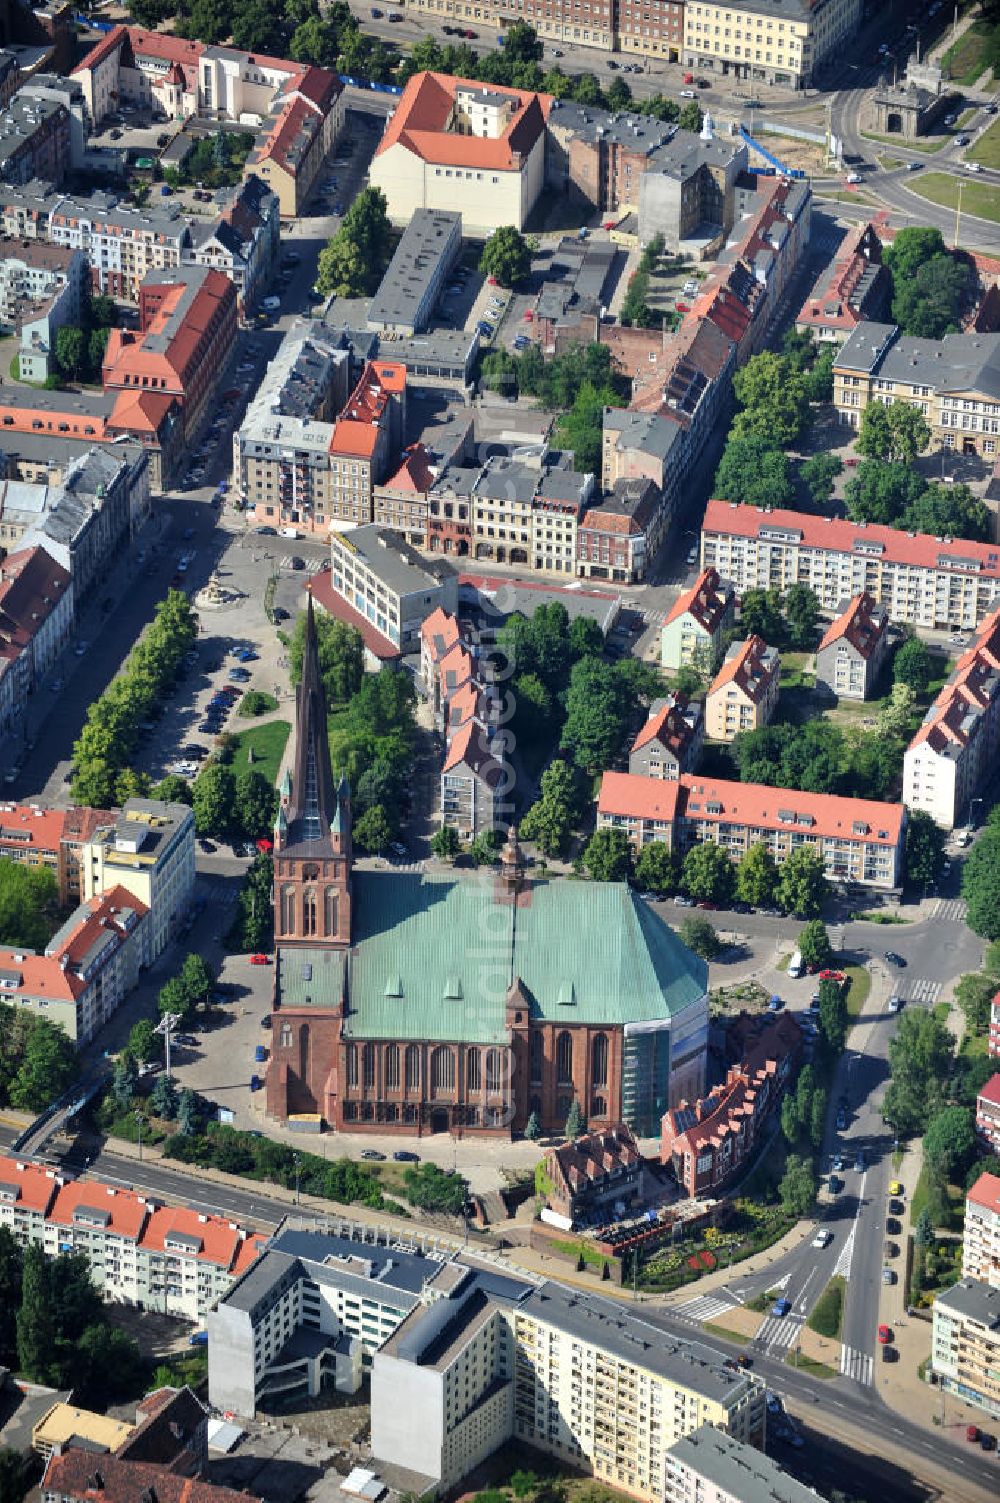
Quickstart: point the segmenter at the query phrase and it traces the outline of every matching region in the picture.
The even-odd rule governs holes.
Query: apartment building
[[[19,368],[23,380],[43,381],[47,377],[57,329],[65,325],[80,323],[84,293],[89,285],[88,263],[80,251],[28,239],[16,241],[6,236],[0,239],[0,325],[9,333],[17,333],[20,339]]]
[[[705,725],[701,704],[676,690],[663,699],[654,700],[650,705],[647,721],[637,734],[629,754],[629,774],[675,782],[682,774],[696,769],[703,748]]]
[[[232,359],[237,335],[237,302],[234,284],[221,272],[210,268],[181,266],[166,274],[148,273],[140,287],[140,331],[111,329],[101,371],[105,391],[147,392],[168,407],[172,401],[180,411],[185,439],[190,444],[197,437]]]
[[[115,887],[79,905],[51,939],[42,955],[11,948],[0,950],[0,994],[6,1002],[57,1023],[78,1047],[89,1043],[112,1016],[136,984],[140,970],[149,965],[149,910],[122,887]]]
[[[53,99],[17,94],[0,114],[0,181],[16,186],[22,186],[37,179],[56,185],[61,184],[70,161],[70,115],[64,104]]]
[[[88,1447],[71,1445],[66,1449],[50,1458],[40,1485],[41,1503],[94,1503],[97,1497],[109,1503],[153,1497],[160,1503],[264,1503],[253,1494],[176,1474],[159,1463],[128,1461],[115,1454],[96,1454]]]
[[[65,906],[72,902],[76,908],[81,892],[81,862],[84,846],[98,828],[112,826],[117,818],[114,812],[75,807],[64,810],[47,808],[38,805],[0,804],[0,857],[33,866],[44,866],[53,872],[57,882],[60,906]]]
[[[863,0],[710,0],[688,0],[684,8],[684,37],[683,60],[687,67],[702,69],[717,76],[766,82],[799,89],[812,84],[827,62],[835,56],[860,27]]]
[[[122,886],[150,911],[149,960],[156,960],[190,909],[195,878],[195,838],[193,814],[188,806],[143,798],[128,799],[111,828],[98,830],[81,851],[81,867],[84,902],[112,887]]]
[[[780,685],[780,657],[778,651],[755,634],[744,641],[732,643],[720,668],[708,689],[705,702],[705,723],[707,735],[717,741],[730,742],[739,734],[759,729],[769,723],[777,707]]]
[[[834,365],[834,403],[840,422],[859,429],[862,412],[871,401],[904,401],[919,409],[930,427],[933,447],[989,459],[997,455],[1000,442],[1000,333],[963,332],[947,334],[940,340],[901,335],[896,324],[860,322],[838,353]]]
[[[247,514],[257,522],[278,526],[292,526],[308,535],[326,536],[336,517],[330,450],[336,413],[344,406],[350,390],[350,355],[320,323],[296,324],[283,338],[275,359],[271,362],[233,440],[235,482]]]
[[[881,673],[888,647],[889,614],[867,593],[863,592],[838,605],[835,619],[825,631],[816,654],[816,682],[825,684],[837,699],[866,700],[872,695]]]
[[[344,117],[343,86],[338,76],[318,67],[309,67],[291,75],[275,97],[246,162],[245,171],[259,177],[276,196],[282,218],[293,219],[301,214],[327,158],[343,127]],[[252,68],[257,60],[251,56],[246,62]]]
[[[547,1210],[563,1218],[567,1229],[582,1220],[590,1220],[596,1215],[621,1215],[620,1205],[643,1209],[646,1201],[646,1168],[637,1141],[627,1125],[619,1122],[548,1148],[542,1160],[546,1184],[545,1199]]]
[[[665,1483],[663,1503],[821,1503],[821,1495],[793,1477],[759,1449],[750,1447],[706,1423],[689,1435],[681,1438],[668,1450],[665,1462]]]
[[[653,480],[641,478],[621,478],[615,481],[610,494],[592,503],[578,520],[576,532],[576,572],[579,577],[629,583],[643,580],[656,557],[671,520],[672,508]]]
[[[701,1344],[666,1337],[615,1302],[546,1281],[537,1288],[491,1272],[479,1278],[469,1271],[440,1300],[412,1311],[375,1357],[372,1374],[372,1447],[376,1460],[404,1463],[441,1488],[450,1488],[506,1440],[528,1445],[649,1503],[663,1497],[667,1449],[705,1421],[747,1442],[764,1440],[764,1384],[760,1379],[732,1370]]]
[[[925,810],[944,829],[954,828],[969,808],[971,799],[991,780],[1000,738],[1000,610],[995,610],[984,620],[971,645],[961,654],[950,677],[936,697],[904,755],[903,798],[909,808]]]
[[[406,367],[397,361],[380,360],[368,362],[346,405],[334,423],[329,445],[330,509],[333,524],[357,528],[369,523],[372,517],[374,487],[387,477],[393,456],[399,452],[405,419]]]
[[[369,305],[367,323],[368,329],[412,336],[426,327],[443,292],[446,280],[462,248],[462,217],[460,212],[421,208],[414,213],[402,235],[380,285]]]
[[[985,1083],[977,1095],[976,1110],[976,1132],[981,1142],[988,1152],[995,1154],[1000,1153],[1000,1072]]]
[[[1000,1176],[983,1172],[969,1189],[966,1196],[963,1241],[963,1276],[1000,1288]]]
[[[779,865],[793,850],[804,847],[820,853],[830,880],[849,881],[887,891],[898,889],[902,881],[906,810],[900,805],[706,778],[699,774],[684,774],[676,781],[657,780],[625,773],[604,772],[597,807],[597,828],[623,828],[637,850],[657,839],[682,852],[698,842],[714,841],[738,861],[755,843],[764,842]]]
[[[732,405],[731,375],[736,366],[737,345],[711,318],[687,320],[663,351],[663,359],[656,362],[654,378],[634,385],[631,409],[670,418],[681,426],[686,436],[685,456],[688,468],[693,467],[713,432],[723,423]]]
[[[75,604],[71,575],[43,547],[28,545],[8,554],[0,562],[0,723],[7,724],[23,712],[27,695],[34,690],[65,646],[73,629]]]
[[[18,484],[19,499],[28,503],[20,517],[27,525],[19,540],[21,548],[39,546],[72,576],[74,608],[78,615],[100,582],[105,579],[121,549],[142,525],[148,515],[149,467],[145,455],[129,459],[117,448],[94,448],[74,459],[65,470],[61,484],[54,486]],[[8,486],[4,500],[0,530],[13,530],[15,510],[6,504],[14,487]]]
[[[453,733],[448,743],[441,771],[440,786],[441,823],[454,827],[462,841],[474,840],[478,834],[502,828],[512,808],[512,802],[507,798],[512,782],[494,726],[476,717],[469,720]]]
[[[994,1418],[1000,1417],[1000,1286],[964,1277],[961,1281],[935,1298],[933,1309],[931,1364],[939,1386],[981,1409]]]
[[[280,204],[276,194],[251,171],[242,181],[214,221],[197,222],[190,227],[190,246],[182,251],[182,260],[187,264],[213,268],[225,274],[235,287],[240,311],[252,310],[268,288],[277,265],[280,247]]]
[[[684,34],[684,0],[618,0],[618,26],[617,49],[623,53],[656,58],[670,62],[679,62],[682,53]]]
[[[707,505],[701,532],[701,564],[729,578],[740,593],[754,587],[786,589],[796,581],[811,586],[824,610],[834,612],[841,600],[866,592],[896,621],[957,632],[976,630],[989,612],[1000,589],[1000,549],[997,545],[911,534],[879,525],[806,515],[790,510],[760,509],[713,498]]]
[[[865,223],[848,230],[830,266],[826,267],[803,304],[796,319],[796,330],[810,333],[819,343],[838,343],[848,338],[862,322],[880,321],[886,311],[891,289],[891,279],[887,267],[882,264],[882,246],[873,224]]]
[[[540,37],[608,50],[615,48],[615,0],[595,0],[589,9],[581,0],[525,0],[516,17],[534,27]],[[416,16],[423,14],[460,20],[465,26],[483,24],[495,28],[504,28],[511,20],[510,8],[495,0],[404,0],[407,9]]]
[[[1000,991],[992,998],[988,1040],[988,1053],[990,1058],[1000,1058]]]
[[[680,595],[665,619],[661,633],[661,666],[675,671],[683,666],[696,666],[702,669],[711,668],[721,649],[722,634],[735,615],[736,592],[732,584],[721,578],[716,568],[703,566],[702,571],[692,586]]]
[[[457,612],[457,573],[442,559],[426,560],[393,532],[370,525],[331,535],[331,583],[334,594],[340,597],[403,653],[419,651],[421,625],[438,607],[454,616]]]
[[[414,75],[407,83],[370,165],[370,182],[386,194],[390,218],[406,224],[418,208],[460,212],[466,234],[487,235],[503,224],[522,229],[542,190],[545,176],[545,127],[551,101],[547,95],[483,84],[474,81],[426,72]]]
[[[43,1245],[46,1217],[54,1199],[64,1181],[53,1168],[11,1158],[0,1158],[0,1225],[7,1229],[20,1247]]]
[[[430,493],[439,471],[430,453],[420,441],[407,447],[399,467],[380,484],[373,487],[373,520],[375,524],[399,532],[408,543],[417,548],[427,548],[429,543]]]

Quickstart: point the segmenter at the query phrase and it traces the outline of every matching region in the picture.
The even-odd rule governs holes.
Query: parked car
[[[879,1324],[877,1334],[879,1344],[883,1345],[890,1344],[893,1339],[893,1334],[891,1328],[885,1324]]]
[[[364,1149],[361,1154],[362,1160],[380,1162],[384,1161],[387,1155],[375,1149]]]
[[[261,953],[255,953],[250,955],[249,959],[249,963],[254,966],[265,966],[270,965],[271,961],[268,955]]]
[[[401,1149],[393,1152],[393,1160],[397,1162],[412,1163],[419,1162],[420,1155],[414,1151]]]

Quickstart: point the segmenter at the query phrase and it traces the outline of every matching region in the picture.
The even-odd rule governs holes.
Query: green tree
[[[338,52],[338,38],[336,29],[316,13],[305,18],[296,28],[291,37],[290,54],[294,61],[330,68],[336,61]]]
[[[230,32],[232,13],[230,6],[223,0],[191,0],[187,12],[179,17],[176,28],[179,35],[199,40],[209,45],[217,45],[226,39]]]
[[[833,957],[832,946],[825,926],[820,919],[813,919],[804,925],[798,936],[798,946],[803,962],[807,967],[824,968],[831,964]]]
[[[87,333],[86,361],[87,373],[91,380],[96,382],[101,380],[103,363],[109,337],[110,331],[107,327],[93,328]]]
[[[129,1054],[141,1064],[150,1063],[159,1059],[163,1053],[160,1037],[155,1033],[152,1021],[147,1018],[142,1018],[134,1024],[130,1032],[126,1048]]]
[[[359,690],[364,680],[364,648],[362,634],[355,628],[320,610],[314,615],[319,669],[328,703],[332,706],[347,703]],[[301,678],[305,639],[306,613],[302,611],[297,618],[288,647],[291,682],[297,686]]]
[[[236,784],[232,769],[212,760],[199,773],[192,786],[192,803],[196,831],[199,836],[225,837],[232,830],[235,819],[235,798]]]
[[[824,1136],[828,1099],[828,1094],[825,1088],[819,1087],[813,1094],[810,1106],[809,1133],[810,1143],[814,1149],[819,1150],[822,1146]]]
[[[278,794],[271,782],[259,771],[251,767],[241,770],[235,777],[233,793],[233,817],[245,837],[250,841],[266,836],[273,828],[278,809]]]
[[[897,680],[893,685],[888,699],[880,711],[876,722],[878,734],[884,737],[903,736],[908,732],[915,713],[916,695],[908,683]]]
[[[460,850],[460,842],[458,834],[453,826],[445,824],[433,835],[430,842],[433,853],[438,859],[450,861],[456,857]]]
[[[782,1206],[786,1213],[799,1220],[810,1213],[816,1198],[816,1181],[811,1162],[806,1158],[792,1155],[787,1159],[785,1172],[778,1186],[778,1191]]]
[[[905,851],[905,868],[908,881],[918,886],[934,883],[939,876],[944,859],[945,836],[930,814],[923,810],[911,810],[907,824]]]
[[[808,585],[794,583],[785,590],[785,617],[790,645],[797,650],[810,650],[815,647],[818,635],[819,602],[814,592]]]
[[[82,374],[86,359],[86,336],[81,328],[70,325],[65,325],[57,330],[55,350],[56,361],[63,375],[70,380],[78,380]]]
[[[885,264],[891,271],[895,285],[903,285],[914,277],[922,265],[936,256],[947,253],[941,232],[937,229],[916,226],[906,228],[898,232],[891,243],[886,247],[883,259]]]
[[[152,797],[158,800],[180,803],[191,806],[193,799],[190,783],[183,777],[175,774],[169,774],[152,787],[150,791]]]
[[[901,515],[900,524],[908,530],[938,536],[960,537],[977,541],[989,541],[992,537],[992,521],[990,512],[983,502],[974,496],[966,484],[950,485],[930,483],[917,498],[911,501]]]
[[[631,862],[631,848],[625,830],[609,827],[596,830],[583,852],[583,864],[593,880],[605,882],[622,882],[628,879]]]
[[[393,830],[384,808],[377,804],[370,807],[355,821],[353,830],[354,840],[362,849],[374,854],[380,854],[393,838]]]
[[[834,1057],[842,1052],[846,1039],[849,1019],[845,989],[841,983],[829,978],[820,981],[818,1025],[819,1034],[828,1055]]]
[[[134,1056],[127,1051],[119,1055],[113,1070],[111,1086],[111,1093],[118,1111],[128,1111],[134,1098],[138,1076],[138,1067]]]
[[[938,339],[959,329],[963,310],[974,294],[974,279],[970,268],[948,254],[933,257],[920,268],[912,279],[902,285],[896,283],[892,303],[892,316],[904,334],[925,338]]]
[[[753,356],[732,377],[733,390],[742,410],[738,412],[732,426],[733,436],[738,438],[755,437],[766,439],[773,447],[788,448],[798,438],[807,420],[809,406],[804,376],[787,357],[766,350]]]
[[[794,1146],[797,1142],[801,1132],[801,1123],[799,1115],[797,1094],[787,1091],[782,1101],[780,1118],[782,1134],[789,1146]]]
[[[863,412],[856,447],[858,452],[868,459],[911,465],[918,455],[928,447],[930,440],[930,430],[919,408],[903,401],[894,401],[890,406],[877,401],[869,403]]]
[[[17,1363],[17,1311],[21,1303],[22,1275],[22,1253],[9,1227],[0,1225],[0,1363],[10,1369]]]
[[[174,1076],[162,1073],[157,1077],[149,1099],[151,1109],[157,1117],[163,1120],[174,1120],[178,1111],[178,1091]]]
[[[59,908],[56,876],[48,867],[27,865],[15,860],[0,857],[0,944],[12,948],[42,951],[56,928]]]
[[[578,1099],[574,1097],[570,1107],[565,1126],[564,1133],[567,1140],[573,1141],[586,1131],[586,1125]]]
[[[663,841],[655,840],[642,847],[636,857],[634,867],[634,881],[640,889],[654,892],[658,897],[666,897],[676,892],[680,884],[681,865],[679,856]]]
[[[494,829],[481,831],[472,841],[469,847],[469,854],[476,866],[485,866],[497,864],[503,843],[500,833]]]
[[[936,1112],[928,1121],[923,1141],[924,1160],[942,1181],[961,1180],[976,1151],[977,1143],[974,1122],[974,1112],[969,1108],[957,1105],[949,1105]]]
[[[191,1007],[206,1004],[214,983],[214,977],[207,963],[201,955],[195,952],[189,952],[184,959],[180,973],[180,979]]]
[[[933,671],[931,656],[925,644],[918,637],[910,637],[901,644],[893,659],[893,681],[907,684],[917,696],[923,696],[927,691]]]
[[[855,521],[897,526],[911,505],[919,500],[926,486],[921,476],[907,465],[876,460],[866,460],[861,463],[845,487],[845,503],[849,517]]]
[[[765,435],[752,434],[745,436],[730,436],[725,446],[714,480],[713,493],[725,499],[744,505],[779,508],[788,506],[794,498],[794,487],[790,464],[784,452]]]
[[[542,775],[540,782],[540,797],[527,811],[520,827],[522,838],[536,843],[545,856],[558,856],[565,852],[573,830],[580,816],[580,791],[577,775],[569,763],[561,759],[555,759]]]
[[[524,281],[530,272],[531,260],[530,250],[522,234],[514,226],[499,226],[485,243],[479,262],[479,270],[486,276],[492,276],[502,287],[511,288]]]
[[[725,905],[731,900],[735,882],[735,867],[727,852],[710,841],[694,845],[684,856],[682,881],[684,890],[693,900]]]
[[[843,472],[843,463],[839,457],[826,451],[818,451],[800,465],[800,474],[814,504],[819,508],[826,508],[833,494],[835,480]]]
[[[12,1105],[20,1109],[37,1113],[59,1098],[79,1079],[80,1067],[73,1044],[62,1028],[46,1019],[34,1018],[26,1038],[22,1061],[9,1087],[9,1098]]]
[[[948,1077],[953,1059],[953,1040],[946,1027],[930,1012],[919,1008],[905,1010],[888,1045],[891,1080],[883,1100],[882,1117],[901,1134],[920,1132],[941,1104],[944,1084]]]
[[[558,420],[555,431],[555,440],[560,447],[572,452],[576,469],[584,473],[600,471],[601,448],[604,410],[609,407],[619,407],[623,405],[617,391],[611,386],[596,386],[588,380],[581,385],[570,409]]]
[[[721,952],[722,945],[716,930],[708,920],[699,916],[692,916],[685,919],[679,927],[679,936],[687,948],[703,959],[712,960]]]
[[[185,1088],[179,1094],[177,1106],[177,1115],[178,1131],[185,1136],[194,1136],[199,1132],[201,1125],[201,1113],[195,1092],[189,1088]]]
[[[110,1402],[132,1397],[145,1375],[145,1364],[137,1342],[122,1329],[101,1320],[88,1325],[74,1343],[73,1366],[74,1396],[77,1401],[90,1407],[103,1408]]]
[[[168,980],[159,991],[157,1005],[161,1017],[168,1013],[173,1014],[181,1021],[185,1020],[192,1006],[188,991],[180,977],[175,977]]]
[[[966,858],[962,873],[962,893],[967,905],[966,922],[973,931],[984,938],[993,941],[1000,940],[1000,829],[990,826],[975,843]]]
[[[704,118],[702,109],[696,100],[686,102],[680,109],[678,123],[681,129],[694,133],[699,133],[702,129]]]
[[[786,912],[800,918],[812,918],[818,916],[829,893],[829,885],[825,875],[823,858],[819,853],[806,847],[796,847],[780,867],[777,901]]]
[[[627,710],[620,680],[610,665],[598,659],[588,657],[578,661],[571,670],[566,699],[566,713],[561,740],[561,749],[570,752],[576,766],[586,773],[595,774],[610,764],[625,735]]]
[[[233,46],[244,51],[281,55],[284,38],[282,30],[280,13],[264,0],[242,0],[241,4],[233,9],[231,26]]]
[[[989,1027],[992,998],[1000,989],[1000,981],[995,974],[970,973],[961,977],[955,988],[955,1000],[965,1017],[970,1037],[983,1036]]]
[[[739,899],[754,908],[771,907],[775,901],[779,876],[778,867],[767,845],[762,841],[754,844],[738,864],[736,879],[736,891]]]
[[[764,642],[773,643],[780,641],[784,635],[783,600],[780,590],[751,587],[744,592],[740,601],[740,630],[745,637],[755,634],[763,638]]]
[[[56,1334],[51,1296],[49,1268],[41,1245],[31,1243],[24,1250],[22,1267],[20,1308],[16,1317],[18,1366],[31,1381],[45,1383],[49,1377]]]
[[[535,1142],[539,1140],[541,1136],[541,1127],[537,1112],[533,1110],[529,1115],[524,1132],[525,1137],[530,1141]]]

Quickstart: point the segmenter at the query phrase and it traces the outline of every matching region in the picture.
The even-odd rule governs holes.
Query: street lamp
[[[299,1153],[295,1152],[293,1156],[293,1160],[295,1172],[295,1202],[297,1206],[300,1202],[300,1165],[301,1157]]]
[[[138,1136],[138,1152],[139,1162],[142,1163],[142,1141],[141,1132],[143,1120],[142,1113],[137,1109],[134,1114],[134,1118],[137,1126]]]

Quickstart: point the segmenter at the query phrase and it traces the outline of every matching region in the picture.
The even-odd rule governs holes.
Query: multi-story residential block
[[[789,1474],[762,1451],[737,1440],[710,1424],[705,1424],[691,1434],[676,1441],[666,1454],[663,1503],[820,1503],[821,1495]]]
[[[841,423],[859,429],[863,411],[872,400],[888,405],[900,400],[918,408],[930,427],[933,446],[965,454],[976,454],[988,459],[996,455],[1000,441],[1000,333],[951,333],[939,340],[901,335],[896,324],[860,322],[834,359],[834,404]]]
[[[438,607],[453,616],[458,612],[457,573],[443,560],[426,560],[393,532],[371,525],[331,535],[331,583],[334,592],[404,653],[419,651],[421,625]]]
[[[662,1163],[671,1165],[678,1184],[689,1197],[718,1192],[739,1170],[747,1168],[769,1118],[777,1109],[801,1057],[804,1033],[796,1019],[788,1013],[769,1021],[742,1063],[729,1067],[725,1080],[696,1102],[682,1102],[664,1115],[661,1131],[660,1155]]]
[[[276,196],[282,217],[291,219],[301,214],[327,157],[342,129],[344,117],[343,86],[336,75],[318,67],[310,67],[291,74],[276,95],[247,160],[245,170],[259,177]],[[254,68],[257,59],[246,58],[247,67]]]
[[[897,889],[902,881],[906,810],[899,805],[705,778],[698,774],[684,774],[675,782],[613,772],[603,774],[597,809],[597,828],[623,828],[637,850],[657,839],[682,852],[697,842],[713,841],[738,860],[756,843],[763,841],[779,864],[796,848],[807,847],[821,854],[828,877],[887,890]]]
[[[5,237],[0,243],[0,325],[19,336],[19,368],[22,379],[41,382],[49,376],[57,329],[65,325],[80,323],[84,293],[90,283],[87,260],[80,251],[33,240],[12,241]]]
[[[1000,1072],[982,1086],[977,1096],[976,1109],[976,1132],[989,1153],[1000,1153]]]
[[[717,741],[730,742],[740,733],[756,730],[769,723],[777,706],[780,686],[780,657],[777,649],[769,646],[756,634],[744,641],[732,643],[720,668],[708,689],[705,702],[705,723],[707,735]]]
[[[966,1278],[983,1282],[994,1287],[1000,1287],[1000,1176],[984,1172],[979,1176],[966,1195],[963,1241],[963,1273]]]
[[[394,221],[407,223],[419,207],[461,213],[465,233],[488,234],[503,224],[522,229],[543,187],[545,175],[545,127],[551,101],[547,95],[495,86],[433,73],[417,73],[408,81],[370,165],[370,182],[386,194],[389,214]]]
[[[680,61],[683,45],[684,0],[618,0],[618,49],[623,53],[656,58],[670,62]]]
[[[942,828],[953,828],[978,792],[991,779],[1000,738],[1000,610],[995,610],[985,619],[972,644],[960,656],[948,680],[938,694],[904,755],[903,798],[909,808],[927,811]]]
[[[43,866],[52,871],[57,881],[60,904],[78,906],[82,887],[81,863],[84,846],[98,828],[113,826],[116,816],[113,812],[85,808],[53,809],[35,805],[8,804],[0,804],[0,856],[7,860],[16,860],[30,866]]]
[[[390,528],[400,533],[406,541],[414,547],[425,548],[429,547],[430,493],[437,475],[437,468],[425,446],[419,441],[407,447],[399,468],[373,489],[373,520],[376,525]]]
[[[121,446],[91,449],[69,463],[58,486],[20,485],[22,496],[29,491],[42,503],[20,540],[20,547],[40,546],[72,576],[74,609],[79,613],[100,581],[105,579],[119,552],[144,523],[149,511],[149,464],[145,453],[130,459],[120,452]],[[9,509],[4,505],[2,526],[9,525]]]
[[[443,761],[440,782],[441,821],[457,830],[461,840],[471,840],[481,833],[498,829],[507,823],[513,806],[509,796],[511,777],[498,743],[495,728],[477,718],[471,718],[451,735]]]
[[[147,392],[165,406],[175,402],[180,411],[186,443],[196,438],[233,357],[237,333],[237,300],[234,285],[222,272],[210,268],[181,266],[166,274],[148,273],[140,286],[140,331],[112,328],[105,353],[102,374],[105,391]]]
[[[701,704],[678,692],[673,692],[665,698],[653,701],[645,724],[637,734],[629,755],[629,773],[638,776],[675,781],[684,773],[695,771],[699,761],[704,741],[705,727]]]
[[[29,546],[10,553],[0,562],[0,723],[9,724],[15,715],[23,713],[26,699],[64,648],[72,630],[75,609],[71,575],[42,546]]]
[[[419,683],[423,693],[430,703],[436,721],[441,714],[447,692],[458,685],[448,685],[442,678],[442,666],[450,657],[454,649],[465,651],[464,633],[456,617],[438,607],[423,621],[420,631],[420,660]],[[0,841],[2,841],[2,826],[0,826]]]
[[[398,361],[379,360],[368,362],[346,405],[334,422],[329,444],[329,507],[332,524],[357,528],[371,523],[374,487],[387,477],[392,459],[399,453],[405,415],[406,367]]]
[[[161,1503],[255,1503],[262,1503],[261,1499],[250,1493],[175,1474],[157,1463],[127,1461],[114,1454],[95,1455],[89,1447],[71,1446],[49,1459],[40,1487],[41,1503],[95,1503],[95,1498],[126,1501],[152,1495]],[[94,1487],[99,1476],[100,1486]]]
[[[913,534],[875,524],[866,524],[778,509],[764,510],[713,498],[707,505],[701,532],[701,563],[730,578],[739,592],[756,587],[786,589],[796,581],[814,589],[822,609],[833,612],[843,599],[867,592],[896,621],[908,621],[919,627],[968,631],[976,629],[989,612],[1000,589],[1000,550],[994,545]]]
[[[51,939],[42,955],[10,948],[0,951],[0,990],[8,1003],[48,1018],[62,1028],[78,1047],[90,1042],[118,1008],[136,984],[140,970],[148,965],[150,929],[148,909],[122,887],[115,887],[79,905]]]
[[[716,568],[704,567],[694,584],[680,595],[668,614],[661,631],[661,663],[664,668],[675,670],[683,666],[696,665],[703,669],[712,667],[720,651],[722,634],[734,617],[736,594],[733,585],[721,578]]]
[[[684,9],[684,39],[683,60],[686,66],[726,77],[761,81],[800,89],[813,83],[817,75],[858,29],[862,15],[862,0],[687,0]]]
[[[468,1271],[439,1301],[415,1308],[375,1356],[372,1374],[372,1446],[376,1459],[406,1464],[443,1489],[450,1487],[506,1440],[532,1446],[648,1503],[663,1497],[667,1451],[677,1439],[707,1422],[744,1441],[761,1442],[765,1430],[763,1381],[729,1368],[699,1343],[668,1338],[614,1302],[548,1281],[536,1288],[508,1280],[482,1292]]]
[[[732,405],[731,375],[736,365],[737,345],[710,317],[699,320],[686,320],[664,351],[664,358],[656,364],[654,378],[647,383],[637,383],[633,388],[632,410],[656,414],[673,419],[686,431],[686,461],[689,468],[695,464],[710,436],[724,420]]]
[[[462,217],[459,212],[420,207],[412,216],[398,244],[380,285],[369,305],[367,323],[368,329],[412,336],[427,327],[451,269],[461,251],[462,237]]]
[[[524,0],[517,16],[532,26],[541,38],[612,51],[616,44],[615,0],[595,0],[589,11],[582,0]],[[510,9],[500,0],[412,0],[405,0],[406,7],[417,17],[423,14],[460,20],[465,27],[471,24],[502,28],[510,23]]]
[[[84,902],[114,886],[122,886],[150,911],[149,959],[155,961],[190,909],[195,875],[195,835],[192,811],[184,805],[143,798],[129,799],[112,827],[98,830],[80,852]]]
[[[816,682],[825,684],[837,699],[867,700],[873,693],[880,676],[888,647],[888,614],[868,593],[862,592],[848,601],[839,602],[835,619],[825,631],[816,654]]]
[[[20,1247],[44,1244],[46,1216],[64,1180],[51,1168],[11,1158],[0,1158],[0,1225],[8,1230]]]
[[[604,491],[611,491],[619,479],[649,479],[661,493],[674,501],[674,483],[677,472],[683,469],[686,433],[668,411],[662,415],[617,408],[606,408],[603,414],[601,480]]]
[[[796,328],[801,332],[811,332],[817,341],[838,343],[847,338],[863,322],[880,320],[886,311],[891,289],[891,276],[882,262],[882,246],[873,224],[865,223],[848,230],[831,265],[826,267],[802,306],[796,320]]]
[[[284,337],[233,439],[234,475],[246,512],[257,521],[271,525],[293,526],[304,533],[326,537],[336,517],[330,452],[335,416],[349,397],[350,356],[319,323],[295,325]]]
[[[611,493],[589,506],[576,523],[576,573],[583,578],[631,582],[642,581],[655,558],[669,527],[671,508],[666,498],[652,480],[622,478],[615,481]]]
[[[70,115],[64,104],[52,99],[24,96],[16,94],[0,115],[0,180],[15,186],[22,186],[37,179],[56,185],[61,184],[70,162]]]
[[[964,1278],[934,1299],[933,1312],[931,1365],[939,1386],[995,1417],[1000,1417],[1000,1382],[996,1376],[1000,1366],[1000,1285]]]
[[[236,289],[239,307],[244,310],[252,310],[269,286],[278,261],[280,245],[280,205],[276,194],[253,173],[248,173],[214,221],[198,222],[190,227],[190,246],[181,252],[185,264],[214,268],[225,273]]]
[[[1000,991],[992,998],[988,1038],[988,1053],[990,1058],[1000,1058]]]
[[[582,1219],[590,1219],[592,1213],[621,1214],[619,1205],[644,1207],[646,1176],[645,1163],[634,1136],[625,1123],[614,1123],[599,1131],[586,1133],[575,1139],[549,1148],[542,1158],[545,1180],[545,1200],[548,1211],[563,1218],[568,1229]]]

